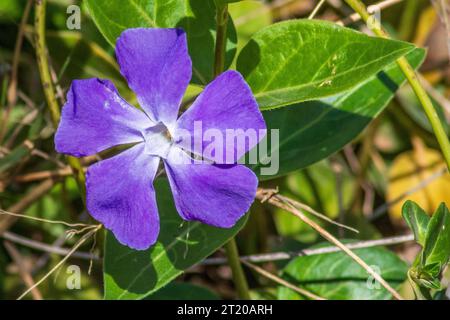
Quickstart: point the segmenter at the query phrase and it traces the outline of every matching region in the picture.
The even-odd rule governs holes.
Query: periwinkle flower
[[[249,87],[238,72],[230,71],[224,72],[206,87],[189,109],[178,117],[181,101],[192,75],[192,64],[187,49],[186,33],[179,29],[150,29],[139,28],[125,30],[117,40],[116,53],[121,72],[136,95],[142,111],[127,103],[119,94],[111,81],[96,79],[74,80],[67,96],[67,101],[62,110],[61,121],[55,136],[55,145],[58,152],[78,157],[91,155],[118,145],[133,144],[130,148],[108,159],[95,163],[88,168],[86,179],[86,202],[89,213],[114,233],[119,242],[132,248],[141,250],[150,247],[157,239],[159,231],[159,218],[153,181],[162,160],[173,194],[176,209],[183,219],[200,221],[209,225],[226,228],[232,227],[249,208],[255,197],[258,182],[254,173],[243,165],[237,164],[237,160],[258,143],[262,136],[244,147],[233,149],[234,163],[215,161],[192,162],[192,155],[201,153],[206,146],[206,142],[196,148],[184,139],[186,132],[194,134],[194,123],[200,121],[204,130],[213,129],[223,132],[229,129],[265,129],[264,121]]]

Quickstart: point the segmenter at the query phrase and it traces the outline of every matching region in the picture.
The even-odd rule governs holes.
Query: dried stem
[[[278,252],[245,256],[241,256],[239,260],[255,263],[273,262],[276,261],[289,260],[301,256],[309,256],[333,253],[342,251],[338,246],[329,246],[315,249],[306,249],[296,252]],[[412,241],[415,239],[413,234],[391,237],[382,239],[362,241],[346,244],[347,248],[352,249],[370,248],[370,247],[394,245]],[[207,258],[201,265],[216,265],[225,264],[227,260],[221,257]]]
[[[394,5],[404,1],[405,0],[384,0],[372,5],[367,9],[370,11],[380,11]],[[354,13],[342,20],[336,21],[337,24],[342,25],[347,25],[361,20],[361,16],[357,13]]]
[[[278,195],[274,194],[273,190],[268,190],[259,188],[257,194],[257,198],[262,201],[266,201],[273,205],[277,207],[285,210],[293,214],[299,218],[319,233],[324,238],[338,247],[353,259],[357,263],[362,267],[376,280],[398,300],[403,300],[400,294],[394,289],[377,273],[366,263],[358,256],[354,253],[345,245],[337,239],[330,233],[324,229],[319,225],[293,206],[279,198]]]
[[[28,247],[37,250],[49,253],[66,256],[70,252],[70,248],[65,248],[55,245],[51,245],[24,237],[8,231],[6,231],[0,236],[5,239],[20,245]],[[99,260],[100,258],[93,254],[86,252],[76,252],[71,255],[76,258],[88,260]]]
[[[243,264],[265,277],[279,284],[299,293],[300,294],[311,299],[316,300],[327,300],[311,292],[299,287],[294,285],[279,277],[269,272],[262,268],[247,261],[241,260]]]
[[[43,299],[42,295],[39,290],[35,287],[35,283],[30,273],[23,262],[23,258],[19,252],[12,243],[8,242],[9,241],[4,241],[4,245],[9,254],[13,260],[18,269],[20,275],[26,286],[31,289],[31,294],[34,300],[41,300]]]
[[[101,225],[97,225],[88,232],[81,237],[80,239],[73,247],[63,259],[57,264],[44,276],[33,286],[28,289],[17,298],[17,300],[21,300],[23,298],[35,288],[41,284],[43,282],[53,273],[65,263],[79,247],[83,244],[92,236],[103,226]]]
[[[322,6],[326,1],[327,0],[320,0],[318,4],[315,7],[311,13],[308,17],[308,19],[313,19],[316,15]]]

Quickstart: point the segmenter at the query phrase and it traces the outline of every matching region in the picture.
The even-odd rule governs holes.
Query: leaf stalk
[[[423,108],[432,127],[444,158],[448,169],[450,170],[450,143],[448,139],[447,134],[443,126],[430,98],[421,83],[416,73],[405,57],[402,57],[397,60],[398,65],[404,74],[416,95]],[[358,13],[365,22],[371,21],[372,16],[368,11],[365,5],[359,0],[345,0],[348,5],[357,13]],[[380,23],[372,23],[372,31],[379,37],[390,38],[388,33],[382,28]]]

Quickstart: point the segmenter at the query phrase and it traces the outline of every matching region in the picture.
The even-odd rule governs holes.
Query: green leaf
[[[413,232],[416,242],[420,244],[423,248],[424,245],[427,229],[430,219],[430,218],[422,208],[413,201],[408,200],[404,204],[402,208],[402,215],[409,227]]]
[[[193,62],[193,82],[200,84],[205,84],[212,80],[213,71],[215,36],[215,6],[213,1],[185,0],[160,1],[156,0],[86,0],[91,16],[98,27],[110,44],[114,46],[117,38],[123,30],[128,28],[145,27],[166,28],[181,27],[187,32],[189,52]],[[233,23],[230,18],[228,25],[228,34],[226,48],[226,61],[228,66],[234,58],[236,43],[236,35]]]
[[[448,262],[450,255],[450,212],[444,203],[441,204],[431,218],[429,222],[424,244],[421,261],[422,269],[427,271],[432,276],[437,277]]]
[[[268,129],[277,129],[279,133],[279,143],[267,149],[273,152],[260,160],[260,164],[252,166],[256,173],[260,174],[260,168],[270,166],[265,164],[270,158],[276,158],[279,153],[279,172],[275,175],[267,176],[261,175],[260,179],[271,179],[308,166],[329,156],[342,148],[359,134],[387,105],[393,97],[396,91],[406,80],[396,63],[393,63],[384,70],[357,87],[337,96],[319,101],[304,102],[287,108],[265,111],[263,113]],[[406,56],[415,69],[420,65],[425,56],[425,50],[417,49]],[[268,141],[270,146],[271,136],[270,130],[268,130]]]
[[[219,297],[213,292],[206,288],[196,285],[188,283],[179,283],[173,282],[168,285],[155,293],[145,298],[145,300],[219,300]]]
[[[219,248],[242,228],[248,216],[243,217],[232,229],[222,229],[213,227],[197,222],[183,222],[176,211],[168,182],[164,179],[158,179],[155,183],[161,226],[159,237],[157,243],[149,249],[144,251],[136,251],[120,244],[109,231],[107,235],[104,262],[105,299],[141,299],[157,291],[171,281],[189,267],[201,261]]]
[[[262,110],[272,109],[303,101],[313,100],[333,95],[351,88],[380,71],[398,58],[413,50],[414,46],[408,43],[367,36],[361,33],[329,22],[312,20],[294,20],[274,24],[256,33],[239,55],[236,68],[243,74],[253,91]]]
[[[222,5],[230,3],[239,2],[243,0],[215,0],[213,1],[217,4],[215,5]]]
[[[376,282],[364,269],[345,253],[341,252],[331,253],[312,256],[306,256],[295,258],[283,269],[282,277],[288,281],[296,285],[306,289],[326,299],[363,300],[391,299],[391,295],[387,290]],[[406,279],[407,265],[392,252],[382,247],[374,247],[370,248],[358,249],[354,251],[359,256],[394,287],[398,286]],[[297,293],[285,287],[280,287],[278,293],[278,299],[301,299],[304,298]],[[326,246],[326,244],[314,247]]]

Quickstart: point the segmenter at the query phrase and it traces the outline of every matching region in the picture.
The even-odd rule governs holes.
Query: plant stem
[[[308,217],[301,211],[296,208],[289,203],[283,200],[283,198],[276,194],[274,190],[264,189],[258,188],[257,197],[262,202],[268,201],[267,202],[296,216],[315,230],[323,237],[330,242],[339,248],[363,268],[389,292],[398,300],[403,300],[400,294],[387,282],[365,262],[345,245],[318,224]]]
[[[46,0],[35,1],[35,47],[38,66],[42,84],[48,108],[49,109],[52,121],[55,128],[58,126],[60,115],[59,107],[56,100],[54,86],[51,78],[47,56],[48,56],[45,34],[46,8]]]
[[[226,42],[226,38],[228,18],[228,4],[221,5],[217,4],[216,15],[216,33],[215,56],[215,60],[213,72],[214,72],[214,78],[221,74],[224,70],[225,56]]]
[[[238,295],[240,299],[248,300],[252,299],[250,297],[248,285],[240,262],[239,257],[237,246],[234,237],[230,241],[225,244],[224,248],[226,252],[228,263],[232,271],[233,279]]]
[[[55,93],[55,88],[52,80],[48,58],[48,54],[45,35],[46,29],[45,23],[46,19],[46,0],[40,0],[35,2],[35,48],[39,71],[47,104],[54,127],[57,128],[60,120],[60,108],[59,108]],[[85,178],[80,161],[76,158],[68,156],[67,159],[75,177],[79,188],[83,195],[82,199],[84,202],[85,188]]]
[[[220,4],[216,1],[216,32],[215,55],[213,74],[214,78],[221,74],[224,70],[225,53],[226,45],[226,38],[228,18],[228,4]],[[228,263],[232,271],[233,281],[240,299],[250,300],[250,297],[248,285],[242,266],[239,259],[239,255],[235,239],[233,238],[223,246],[226,252]]]
[[[311,13],[308,17],[308,19],[314,19],[314,18],[325,2],[325,0],[320,0],[318,4],[315,7]]]
[[[447,165],[447,169],[450,169],[450,144],[448,138],[437,113],[433,106],[432,102],[423,86],[421,84],[416,73],[405,57],[402,57],[397,60],[398,65],[406,77],[422,106],[430,122],[437,140],[440,146],[442,153]],[[357,12],[366,23],[369,20],[371,16],[364,4],[359,0],[345,0],[348,5],[356,12]],[[378,37],[389,38],[388,34],[381,26],[374,27],[372,30]]]

